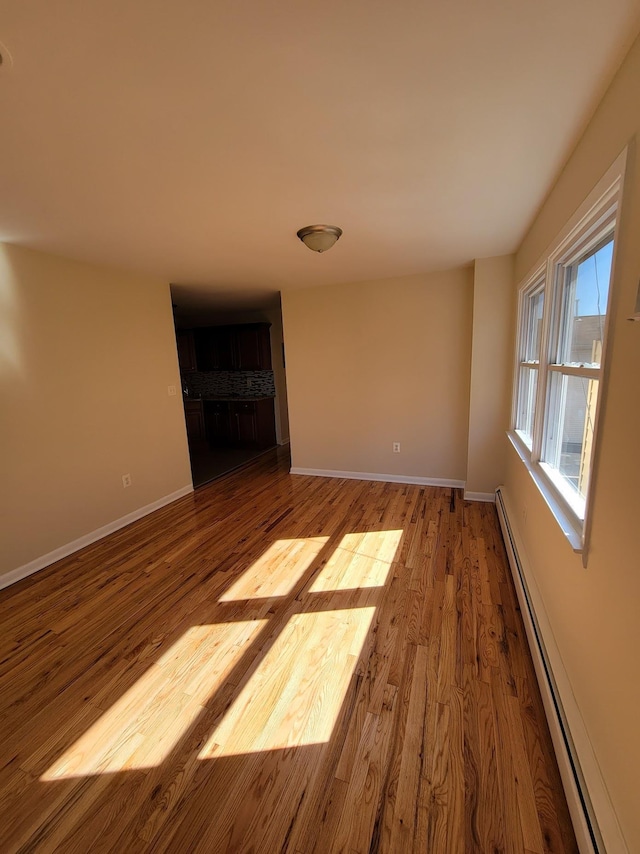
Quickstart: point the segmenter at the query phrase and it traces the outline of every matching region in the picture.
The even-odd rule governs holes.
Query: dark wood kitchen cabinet
[[[259,447],[264,448],[272,447],[276,445],[275,413],[275,398],[265,398],[257,401],[256,413],[258,440]]]
[[[195,347],[194,335],[192,330],[178,330],[176,333],[176,338],[179,366],[181,372],[193,371],[197,370],[196,352]]]
[[[258,435],[256,409],[256,402],[252,401],[250,402],[233,402],[231,405],[231,431],[233,444],[243,447],[249,447],[258,446]]]
[[[236,369],[235,344],[233,327],[208,327],[194,330],[198,371],[230,371]]]
[[[236,327],[236,354],[238,370],[272,370],[269,324],[261,323],[259,324],[249,324]]]
[[[264,398],[251,401],[234,401],[231,406],[232,416],[232,428],[236,443],[242,446],[253,446],[261,448],[271,447],[276,444],[274,406],[274,398]]]
[[[206,434],[210,445],[215,446],[225,446],[231,444],[231,431],[230,404],[225,401],[206,401],[204,405]]]
[[[212,401],[204,401],[204,409],[207,440],[212,447],[225,447],[223,446],[266,448],[276,445],[274,406],[274,398],[261,398],[256,400]]]
[[[184,402],[186,428],[188,441],[190,446],[194,446],[200,443],[204,443],[207,437],[203,409],[202,401],[185,399]]]
[[[266,323],[208,327],[194,330],[196,359],[198,370],[207,371],[271,370],[270,324]]]

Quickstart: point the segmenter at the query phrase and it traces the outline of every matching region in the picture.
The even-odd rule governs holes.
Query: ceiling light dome
[[[304,244],[310,249],[317,252],[323,252],[329,249],[335,244],[342,234],[342,229],[336,226],[319,224],[304,227],[297,232],[297,235]]]

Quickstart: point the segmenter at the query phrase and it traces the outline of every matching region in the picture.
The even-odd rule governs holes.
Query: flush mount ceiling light
[[[297,232],[297,235],[304,244],[310,249],[317,252],[323,252],[329,249],[335,244],[342,234],[342,229],[336,226],[317,224],[304,227]]]

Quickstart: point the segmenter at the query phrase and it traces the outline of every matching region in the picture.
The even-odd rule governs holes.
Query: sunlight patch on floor
[[[361,588],[381,587],[385,585],[402,535],[402,530],[390,530],[363,534],[348,534],[343,537],[338,547],[309,588],[310,593],[314,593]]]
[[[358,554],[386,562],[394,561],[400,541],[404,533],[403,529],[389,529],[347,534],[341,540],[340,547]]]
[[[264,598],[287,595],[292,591],[296,584],[313,562],[329,538],[324,536],[311,538],[281,539],[274,542],[225,592],[220,598],[220,602],[240,601],[255,598]]]
[[[266,652],[199,754],[199,759],[322,743],[329,741],[374,617],[381,589],[387,581],[403,531],[399,530],[346,534],[310,586],[291,601],[300,612],[292,614],[270,646],[264,636]],[[328,537],[277,539],[219,599],[220,603],[246,602],[228,622],[192,626],[102,715],[92,726],[47,769],[40,779],[46,781],[152,767],[161,764],[195,723],[206,704],[228,678],[237,663],[263,630],[268,632],[269,619],[235,620],[247,614],[251,600],[283,601],[303,577],[327,543]],[[263,617],[268,611],[264,602],[255,617]]]
[[[376,610],[375,606],[295,614],[291,618],[210,737],[198,758],[204,759],[328,742],[342,707],[345,695]]]
[[[199,625],[189,628],[170,649],[69,748],[50,766],[40,779],[45,781],[153,767],[161,763],[202,712],[203,706],[222,684],[255,636],[266,626],[267,619],[208,625]]]

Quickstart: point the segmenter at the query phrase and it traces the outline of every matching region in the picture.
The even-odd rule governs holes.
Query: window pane
[[[580,377],[564,375],[555,371],[550,373],[549,407],[542,459],[561,480],[564,487],[563,493],[570,501],[580,518],[584,518],[584,501],[586,497],[590,472],[591,455],[598,388],[598,381]]]
[[[602,345],[607,307],[613,250],[613,238],[608,242],[570,267],[566,268],[562,304],[562,312],[558,359],[559,364],[599,366],[601,362]]]
[[[519,386],[518,403],[516,421],[516,429],[519,434],[527,446],[531,449],[532,445],[533,425],[535,401],[537,388],[538,372],[537,368],[521,367],[519,373]]]
[[[539,362],[540,356],[540,343],[544,301],[544,290],[532,294],[527,297],[526,316],[526,327],[524,331],[523,350],[522,361],[533,362]]]

